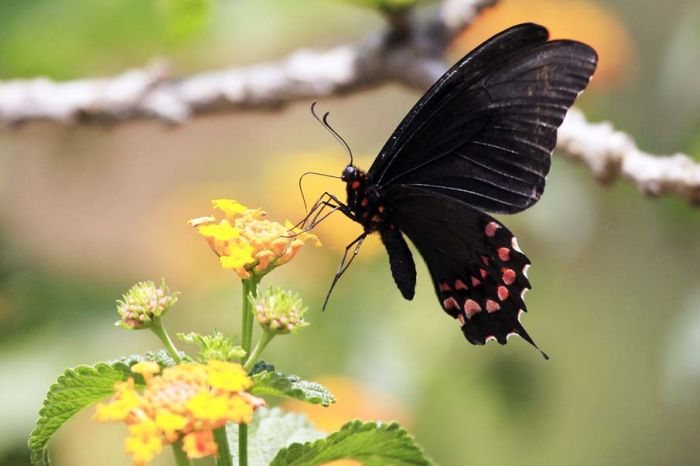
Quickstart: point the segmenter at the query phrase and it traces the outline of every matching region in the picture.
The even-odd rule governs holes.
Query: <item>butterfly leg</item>
[[[321,221],[317,220],[326,207],[330,207],[334,211],[339,210],[348,216],[352,215],[348,206],[342,202],[335,196],[328,192],[324,192],[317,200],[305,216],[293,226],[296,228],[303,228],[306,232]],[[305,228],[306,223],[313,218],[311,222],[313,226]],[[321,220],[325,219],[329,215],[328,213],[323,216]]]
[[[325,298],[322,309],[325,310],[332,292],[339,279],[347,269],[358,254],[362,244],[367,236],[367,233],[363,233],[346,246],[343,257],[329,289]],[[351,249],[352,253],[348,259]]]

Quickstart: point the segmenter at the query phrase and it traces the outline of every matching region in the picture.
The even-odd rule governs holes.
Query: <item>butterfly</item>
[[[325,192],[312,208],[312,226],[325,216],[320,212],[327,207],[338,210],[363,227],[363,233],[348,245],[330,290],[355,257],[367,235],[378,232],[388,254],[392,276],[403,297],[411,301],[415,293],[416,267],[405,238],[411,241],[427,265],[440,307],[455,320],[468,341],[479,346],[492,339],[504,345],[510,335],[518,335],[540,350],[519,321],[526,310],[524,294],[531,286],[526,273],[531,262],[518,246],[516,238],[506,226],[487,213],[514,214],[530,207],[541,198],[557,137],[557,130],[570,106],[588,84],[596,68],[597,54],[590,46],[572,40],[548,40],[548,30],[538,24],[518,24],[494,36],[463,57],[434,84],[403,119],[366,172],[354,165],[352,158],[340,177],[346,184],[347,202]],[[327,113],[321,122],[347,146],[327,122]]]

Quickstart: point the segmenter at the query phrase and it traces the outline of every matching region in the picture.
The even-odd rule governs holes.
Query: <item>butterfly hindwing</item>
[[[525,24],[507,30],[491,39],[458,62],[419,102],[400,125],[387,143],[368,173],[370,180],[384,190],[394,184],[413,185],[463,201],[477,209],[500,213],[516,213],[535,203],[541,196],[550,164],[550,155],[556,143],[556,131],[578,94],[586,87],[598,61],[593,49],[578,42],[562,40],[547,42],[546,30],[539,25]]]
[[[520,250],[514,236],[505,226],[490,216],[449,197],[409,186],[396,186],[387,190],[387,208],[398,226],[413,242],[428,266],[438,299],[445,312],[457,320],[466,338],[473,344],[483,344],[491,338],[505,345],[509,334],[519,334],[530,343],[535,344],[520,323],[520,315],[527,311],[522,295],[531,287],[526,275],[530,261]]]

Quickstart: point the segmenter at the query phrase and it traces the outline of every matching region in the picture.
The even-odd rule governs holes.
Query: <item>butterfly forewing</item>
[[[502,213],[516,213],[535,203],[541,196],[550,164],[550,155],[556,143],[556,132],[571,104],[587,84],[595,68],[596,54],[589,46],[571,41],[547,41],[539,26],[523,25],[512,28],[521,34],[505,31],[482,46],[484,58],[502,49],[498,44],[513,45],[512,36],[530,38],[524,45],[503,53],[507,58],[494,59],[490,66],[473,70],[471,64],[479,64],[468,55],[448,73],[446,81],[438,84],[407,118],[399,127],[381,155],[381,162],[375,163],[368,175],[383,189],[395,184],[413,185],[463,201],[480,210]]]

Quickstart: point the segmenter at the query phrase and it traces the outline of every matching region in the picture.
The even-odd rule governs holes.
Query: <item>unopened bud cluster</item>
[[[153,281],[139,282],[135,285],[124,295],[122,300],[117,301],[117,310],[121,318],[114,324],[129,329],[139,329],[148,328],[154,320],[160,317],[173,305],[177,302],[178,296],[177,292],[171,293],[164,281],[157,287]]]
[[[306,309],[303,305],[301,298],[295,293],[286,290],[273,288],[269,287],[255,298],[251,298],[253,302],[253,309],[259,322],[263,328],[270,332],[278,334],[285,334],[291,332],[308,325],[303,319]]]

